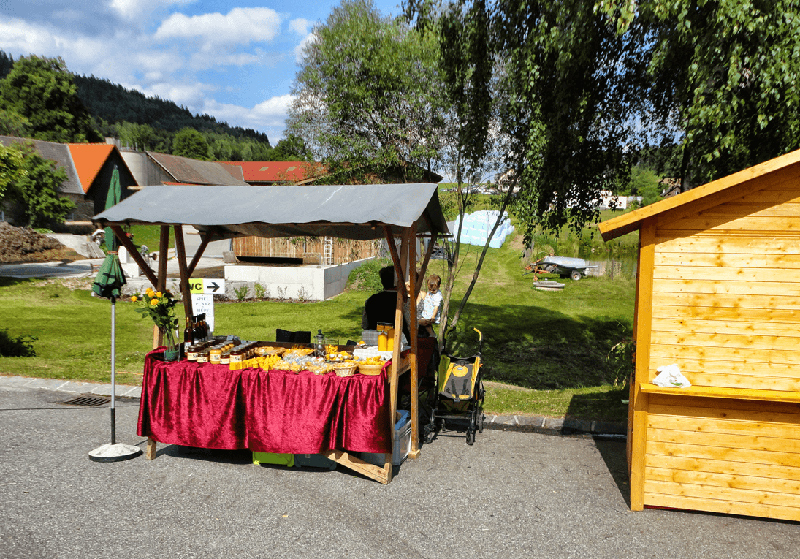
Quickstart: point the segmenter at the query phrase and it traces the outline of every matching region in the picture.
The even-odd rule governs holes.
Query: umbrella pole
[[[111,431],[111,444],[115,445],[115,298],[112,294],[111,301],[111,386],[111,404],[110,409]]]

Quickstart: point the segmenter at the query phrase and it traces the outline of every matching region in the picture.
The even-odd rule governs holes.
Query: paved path
[[[253,465],[247,451],[215,451],[159,444],[157,460],[136,459],[108,464],[89,461],[88,452],[109,440],[109,409],[64,406],[65,394],[61,391],[0,385],[0,489],[3,495],[0,528],[0,559],[39,558],[64,559],[193,557],[198,558],[379,558],[482,559],[490,558],[691,559],[794,559],[800,546],[800,524],[741,517],[650,509],[636,514],[629,510],[623,442],[582,436],[561,437],[494,430],[480,434],[474,446],[465,445],[463,436],[442,436],[422,449],[420,458],[398,467],[393,483],[384,486],[339,467],[333,472]],[[136,435],[137,404],[122,401],[116,409],[117,441],[144,447],[144,439]]]

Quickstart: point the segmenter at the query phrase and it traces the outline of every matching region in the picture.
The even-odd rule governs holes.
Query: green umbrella
[[[112,385],[111,398],[111,443],[103,445],[89,453],[89,458],[94,461],[107,462],[129,459],[141,453],[141,449],[133,446],[115,443],[115,299],[120,296],[122,286],[126,283],[125,277],[117,253],[118,244],[113,232],[110,228],[106,227],[104,236],[107,249],[107,254],[93,283],[92,290],[97,296],[111,299],[111,381]],[[115,167],[110,181],[105,208],[107,210],[121,201],[121,187],[118,168]]]

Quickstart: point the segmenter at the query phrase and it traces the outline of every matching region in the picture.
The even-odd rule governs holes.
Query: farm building
[[[630,396],[628,450],[631,484],[631,509],[658,506],[800,521],[800,151],[796,151],[600,224],[605,241],[638,229],[640,237],[639,268],[634,322],[636,361]],[[691,387],[663,387],[652,384],[660,366],[677,365]]]

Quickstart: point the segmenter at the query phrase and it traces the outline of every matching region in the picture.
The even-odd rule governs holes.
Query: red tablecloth
[[[316,375],[310,372],[266,371],[252,368],[232,371],[225,365],[184,361],[169,363],[160,360],[162,350],[155,350],[146,355],[138,427],[138,436],[150,436],[163,443],[214,449],[248,449],[260,452],[312,454],[335,449],[364,452],[388,452],[392,449],[389,427],[388,384],[385,372],[376,376],[355,375],[351,377],[338,377],[334,374]]]

